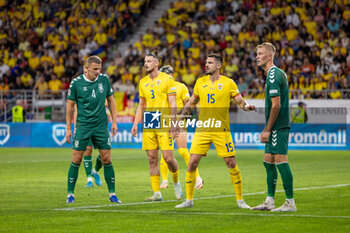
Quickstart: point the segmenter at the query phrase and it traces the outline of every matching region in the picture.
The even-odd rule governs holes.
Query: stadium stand
[[[145,75],[142,68],[144,55],[158,48],[163,58],[162,64],[168,64],[174,67],[177,76],[191,88],[197,76],[204,75],[204,64],[207,53],[214,52],[222,54],[224,61],[222,72],[236,81],[244,95],[249,98],[264,98],[264,73],[258,69],[255,60],[255,46],[264,41],[270,41],[278,47],[274,63],[288,73],[291,98],[300,99],[333,98],[350,98],[349,82],[350,78],[350,2],[339,0],[304,0],[300,1],[290,0],[279,1],[273,0],[226,1],[220,0],[178,0],[170,4],[168,9],[138,41],[130,46],[125,54],[116,53],[118,44],[137,30],[137,25],[156,1],[148,0],[117,0],[101,1],[94,0],[84,1],[78,0],[52,1],[24,0],[22,1],[0,1],[0,92],[2,107],[16,98],[37,98],[27,101],[29,107],[40,106],[36,111],[45,111],[43,105],[31,102],[52,99],[52,108],[57,99],[64,99],[70,80],[82,71],[82,66],[85,58],[90,55],[99,55],[108,65],[104,70],[110,75],[112,84],[116,91],[121,91],[127,93],[116,96],[118,103],[123,103],[122,111],[129,112],[126,108],[138,102],[137,86],[140,78]],[[115,58],[111,59],[107,56],[111,51],[116,52]]]

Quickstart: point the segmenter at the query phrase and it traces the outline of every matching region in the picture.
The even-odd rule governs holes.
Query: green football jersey
[[[113,93],[108,76],[104,74],[99,74],[95,81],[91,81],[87,79],[84,75],[81,75],[72,80],[68,92],[67,99],[74,101],[77,105],[77,125],[83,126],[88,125],[107,125],[108,119],[106,112],[105,103],[106,98],[112,95]]]
[[[268,122],[272,105],[271,97],[280,96],[281,102],[281,107],[278,115],[272,129],[290,128],[289,102],[289,94],[288,81],[287,76],[284,71],[275,66],[272,66],[267,73],[266,83],[265,90],[265,117],[266,123]]]

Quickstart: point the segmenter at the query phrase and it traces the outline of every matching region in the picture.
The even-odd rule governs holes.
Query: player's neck
[[[210,80],[213,82],[217,81],[220,77],[220,73],[218,72],[213,73],[215,74],[210,75]]]
[[[157,70],[153,70],[149,75],[149,77],[153,80],[155,78],[159,75],[159,71]]]
[[[272,62],[265,65],[267,66],[264,67],[264,71],[266,72],[267,75],[267,73],[270,69],[271,67],[276,66],[272,63],[274,62]]]

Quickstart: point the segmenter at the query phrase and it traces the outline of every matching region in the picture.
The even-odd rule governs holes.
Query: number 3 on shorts
[[[172,137],[169,137],[169,146],[172,146]]]

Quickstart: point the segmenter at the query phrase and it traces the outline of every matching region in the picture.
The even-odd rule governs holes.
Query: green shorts
[[[98,127],[94,128],[88,127],[77,127],[75,136],[74,137],[72,148],[75,150],[81,151],[85,151],[87,146],[89,145],[93,145],[95,149],[111,149],[111,140],[109,132],[108,127],[104,126],[105,127]]]
[[[284,128],[282,129],[272,130],[269,138],[269,142],[265,144],[265,153],[278,154],[287,155],[288,151],[289,129],[290,130],[289,128]]]

